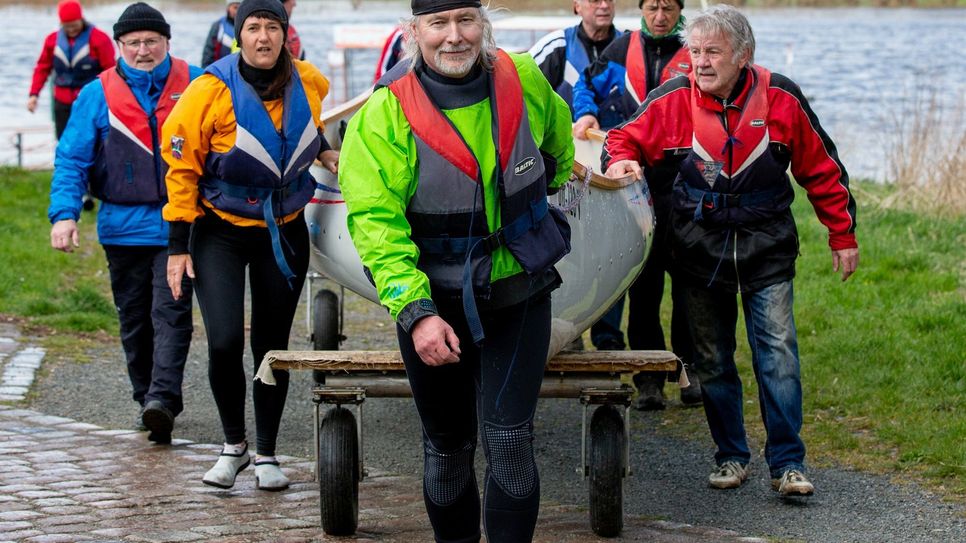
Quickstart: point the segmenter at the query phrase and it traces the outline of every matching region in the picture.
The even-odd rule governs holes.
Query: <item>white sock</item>
[[[224,446],[223,453],[233,455],[239,455],[245,452],[248,442],[244,441],[238,444],[231,444],[225,443]]]

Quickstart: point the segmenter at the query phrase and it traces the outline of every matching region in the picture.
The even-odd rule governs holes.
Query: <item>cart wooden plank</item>
[[[565,351],[558,354],[549,361],[546,368],[546,373],[624,373],[644,371],[676,371],[678,358],[673,352],[658,350],[634,350],[632,351]],[[405,371],[399,351],[304,351],[274,350],[267,353],[264,359],[259,374],[266,365],[273,369],[305,369],[331,371],[356,372]]]

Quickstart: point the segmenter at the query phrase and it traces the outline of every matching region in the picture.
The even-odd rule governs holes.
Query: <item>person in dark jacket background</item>
[[[828,228],[833,270],[845,281],[856,271],[860,256],[855,235],[856,204],[849,189],[848,176],[831,139],[824,131],[800,88],[786,77],[754,64],[755,39],[749,22],[736,8],[721,4],[700,13],[687,25],[686,40],[695,68],[689,77],[673,78],[654,90],[631,120],[609,132],[601,162],[610,176],[643,175],[641,165],[673,165],[678,174],[674,182],[671,224],[676,279],[685,281],[685,298],[694,350],[693,368],[701,378],[704,408],[716,447],[716,467],[707,481],[716,489],[738,488],[747,478],[751,455],[744,430],[742,386],[735,363],[737,312],[736,295],[740,295],[766,436],[764,452],[773,488],[782,496],[811,495],[815,487],[805,476],[805,446],[800,436],[802,421],[802,393],[796,329],[793,314],[793,281],[798,250],[797,230],[790,206],[795,194],[787,170],[806,191],[820,221]]]
[[[168,224],[162,219],[161,210],[165,202],[164,173],[167,168],[160,156],[160,127],[190,80],[200,75],[201,70],[169,55],[170,27],[160,12],[140,1],[127,7],[114,26],[114,36],[122,53],[119,63],[83,88],[76,101],[76,108],[56,149],[48,217],[52,225],[50,236],[52,248],[70,253],[81,244],[77,226],[82,196],[88,188],[102,202],[97,219],[98,237],[104,248],[120,324],[120,333],[135,400],[140,406],[135,426],[150,431],[149,440],[159,443],[170,443],[175,417],[183,410],[182,377],[192,332],[191,295],[175,301],[166,283]],[[191,293],[191,282],[183,281],[184,291]]]
[[[571,107],[572,115],[573,88],[583,71],[598,58],[608,45],[621,34],[614,26],[615,4],[614,0],[573,0],[573,14],[580,16],[581,21],[575,26],[549,33],[536,42],[531,48],[529,52],[548,80],[551,86]]]
[[[648,92],[672,77],[690,72],[690,60],[679,33],[684,25],[683,0],[639,0],[642,22],[640,31],[631,32],[614,41],[593,65],[585,70],[574,91],[574,137],[584,138],[587,128],[610,128],[630,118]],[[629,301],[627,339],[631,349],[667,349],[660,313],[666,274],[671,272],[671,256],[668,243],[671,185],[675,171],[659,167],[646,169],[645,178],[653,200],[656,224],[648,261],[626,296]],[[691,361],[691,346],[681,289],[677,288],[671,276],[671,342],[673,350],[687,366]],[[662,372],[640,372],[633,379],[639,393],[632,406],[641,410],[663,409],[665,405],[664,383],[669,375]],[[591,330],[592,342],[601,350],[624,350],[624,343],[620,325],[624,302],[623,297]],[[686,405],[699,405],[701,401],[699,379],[689,372],[691,384],[681,390],[681,402]]]
[[[226,10],[225,15],[216,20],[212,25],[206,38],[202,55],[201,66],[205,68],[212,63],[232,53],[235,40],[234,19],[240,4],[240,0],[226,0]]]

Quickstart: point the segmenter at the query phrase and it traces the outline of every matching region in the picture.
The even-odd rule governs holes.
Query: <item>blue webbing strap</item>
[[[470,240],[475,239],[466,255],[462,276],[462,302],[467,323],[475,344],[479,345],[485,337],[478,311],[473,288],[473,274],[472,255],[482,242],[488,253],[492,254],[498,247],[513,241],[522,236],[541,221],[548,211],[548,205],[546,197],[530,205],[530,212],[520,216],[509,224],[502,227],[484,238],[461,238]],[[447,240],[452,242],[454,238]]]
[[[706,191],[695,188],[685,182],[684,184],[689,200],[697,202],[693,218],[693,222],[700,222],[703,218],[703,209],[713,210],[719,208],[727,208],[755,206],[772,200],[784,192],[786,188],[782,186],[770,189],[751,192],[734,194]]]
[[[273,190],[269,189],[239,186],[230,184],[222,180],[215,180],[215,184],[221,192],[231,197],[245,199],[259,199],[263,200],[262,209],[262,215],[270,235],[273,254],[280,271],[286,279],[290,289],[295,289],[292,282],[295,276],[285,258],[281,243],[282,239],[276,222],[272,203],[273,199]]]

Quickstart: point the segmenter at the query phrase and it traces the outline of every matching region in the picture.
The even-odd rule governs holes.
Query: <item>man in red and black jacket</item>
[[[26,109],[32,113],[36,110],[40,93],[53,69],[55,75],[54,86],[54,114],[56,137],[60,139],[70,115],[72,105],[84,85],[97,77],[100,72],[115,65],[115,50],[111,39],[104,33],[83,19],[81,5],[75,0],[64,0],[57,6],[61,28],[47,36],[40,56],[35,67]]]
[[[805,475],[805,447],[799,435],[802,424],[802,397],[797,339],[792,309],[798,235],[790,207],[794,194],[787,170],[806,191],[820,221],[828,228],[833,268],[846,280],[857,268],[859,257],[855,233],[855,203],[848,185],[848,176],[832,143],[797,85],[784,76],[753,64],[755,38],[746,18],[732,6],[715,5],[689,22],[685,34],[695,71],[688,77],[673,78],[653,91],[628,123],[609,131],[601,161],[609,176],[642,175],[642,165],[675,165],[678,173],[673,186],[672,253],[677,278],[686,282],[685,298],[694,349],[694,369],[700,378],[706,415],[717,450],[710,485],[716,488],[736,488],[745,481],[751,457],[744,430],[741,386],[734,360],[737,315],[736,293],[741,297],[767,437],[765,455],[774,487],[782,496],[811,495],[815,488]]]

